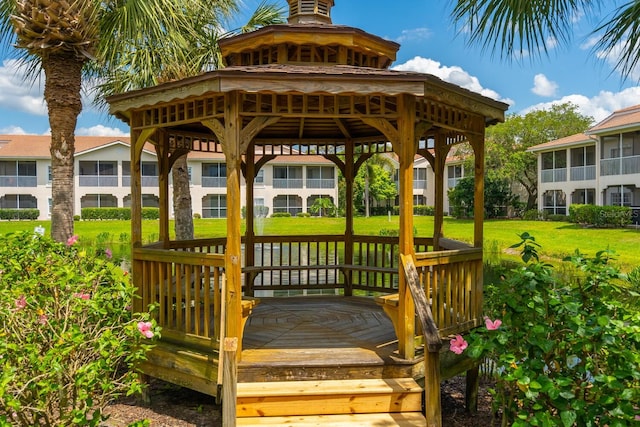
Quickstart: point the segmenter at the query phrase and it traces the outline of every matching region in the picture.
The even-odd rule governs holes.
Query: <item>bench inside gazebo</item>
[[[131,126],[132,278],[139,291],[138,311],[154,303],[163,335],[140,369],[146,374],[218,397],[225,387],[237,388],[236,425],[348,425],[440,425],[440,380],[467,371],[468,401],[473,408],[478,369],[466,358],[456,357],[443,346],[425,343],[401,255],[412,264],[436,328],[436,341],[467,332],[481,323],[482,291],[482,237],[485,127],[504,120],[506,105],[425,74],[389,70],[399,45],[354,28],[331,24],[332,0],[290,0],[289,24],[271,26],[219,42],[226,67],[195,77],[110,97],[111,112]],[[253,217],[253,182],[259,170],[270,160],[293,153],[320,155],[337,165],[345,179],[347,200],[353,200],[353,182],[358,170],[371,155],[393,152],[399,163],[400,237],[367,236],[354,234],[352,204],[347,202],[344,235],[256,236]],[[189,241],[169,239],[169,176],[174,160],[192,151],[225,154],[227,175],[227,235]],[[456,144],[468,144],[475,155],[475,197],[474,243],[470,246],[442,236],[445,158]],[[142,246],[141,152],[147,141],[155,146],[159,165],[160,216],[157,242]],[[436,175],[434,234],[427,238],[413,236],[413,164],[417,155],[428,159]],[[223,338],[237,338],[237,377],[233,384],[223,383],[221,355]],[[246,181],[246,233],[241,235],[241,179]],[[298,296],[275,297],[285,293]]]

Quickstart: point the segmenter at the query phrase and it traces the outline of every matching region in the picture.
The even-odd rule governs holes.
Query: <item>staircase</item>
[[[426,426],[426,421],[422,411],[422,388],[411,378],[394,378],[392,379],[362,379],[294,381],[239,383],[237,390],[237,418],[236,425],[246,427],[271,426],[310,427],[313,426],[351,427],[360,426],[393,427]]]

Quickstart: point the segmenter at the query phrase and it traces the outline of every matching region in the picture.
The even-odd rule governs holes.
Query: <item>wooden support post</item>
[[[159,174],[159,203],[160,207],[159,214],[159,240],[162,242],[165,249],[169,249],[169,242],[170,238],[169,233],[169,175],[170,168],[169,161],[169,135],[165,132],[161,132],[156,147],[156,151],[158,160]]]
[[[481,248],[483,245],[483,232],[484,210],[484,170],[485,166],[484,139],[484,135],[475,135],[470,137],[470,142],[474,152],[474,171],[475,175],[474,190],[474,247]]]
[[[434,250],[440,250],[439,239],[443,234],[444,200],[445,195],[444,188],[445,181],[444,178],[444,174],[447,156],[449,152],[449,148],[446,141],[446,136],[440,132],[436,134],[434,143],[435,145],[434,167],[435,179],[435,201],[434,205],[435,209],[434,218],[434,230],[433,234],[434,246]]]
[[[479,374],[479,365],[471,369],[466,372],[465,404],[467,413],[468,412],[476,413],[478,410],[478,404]]]
[[[354,210],[353,209],[353,183],[355,175],[354,166],[354,150],[353,141],[348,140],[345,145],[345,163],[344,165],[346,202],[345,211],[345,219],[344,264],[353,264],[353,238],[354,234],[353,221]],[[352,272],[349,270],[344,270],[345,280],[345,287],[344,292],[345,296],[352,296],[352,283],[351,278]]]
[[[413,171],[414,157],[417,151],[417,146],[414,135],[416,110],[415,97],[407,95],[401,95],[398,99],[398,109],[400,116],[398,123],[398,140],[394,143],[399,159],[400,205],[399,234],[399,253],[404,254],[414,254],[413,223]],[[414,342],[415,330],[415,305],[407,286],[405,276],[402,272],[402,266],[399,266],[399,282],[398,289],[399,297],[398,318],[402,326],[399,330],[401,336],[398,336],[400,356],[406,359],[412,359],[415,355],[415,346]]]
[[[237,384],[237,361],[238,337],[229,337],[224,339],[223,348],[224,353],[223,378],[222,418],[222,427],[236,427]]]
[[[254,209],[254,185],[255,177],[257,172],[255,166],[255,146],[252,142],[248,148],[247,153],[245,157],[246,161],[245,175],[246,189],[246,221],[245,244],[245,266],[255,266],[255,256],[254,243],[255,237],[254,218],[255,214]],[[245,295],[254,296],[253,284],[253,280],[250,280],[250,273],[245,273]]]

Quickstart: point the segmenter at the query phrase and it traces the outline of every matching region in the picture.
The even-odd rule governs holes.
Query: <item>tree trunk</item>
[[[185,154],[177,159],[173,165],[172,169],[173,189],[173,194],[174,216],[175,220],[174,224],[176,240],[194,240],[194,231],[192,211],[192,201],[191,197],[187,161],[187,155]]]
[[[42,64],[45,74],[45,82],[44,97],[48,107],[49,122],[51,129],[51,140],[50,151],[51,155],[52,185],[51,236],[55,241],[64,242],[74,234],[74,170],[75,130],[78,117],[82,109],[81,96],[82,70],[85,60],[72,53],[61,52],[48,55],[42,57]]]

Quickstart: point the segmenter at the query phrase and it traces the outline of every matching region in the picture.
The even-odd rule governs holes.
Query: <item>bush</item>
[[[522,219],[525,220],[532,221],[536,220],[540,221],[545,220],[547,219],[549,214],[545,211],[540,211],[533,209],[524,212],[523,216],[522,214]]]
[[[22,233],[0,236],[0,320],[2,327],[0,334],[0,425],[36,426],[99,425],[105,418],[103,408],[115,397],[140,391],[141,386],[133,369],[134,365],[143,358],[150,345],[141,332],[151,336],[157,332],[147,321],[149,315],[131,314],[130,309],[135,292],[126,273],[109,261],[110,253],[107,249],[91,253],[75,244],[76,236],[70,239],[67,246],[34,234]]]
[[[298,212],[296,215],[296,217],[303,218],[307,218],[311,216],[310,213],[306,212]]]
[[[194,213],[193,216],[194,219],[201,219],[201,214],[197,213]]]
[[[631,208],[623,206],[607,206],[585,205],[580,205],[574,204],[569,207],[569,220],[574,223],[585,225],[591,225],[597,227],[623,227],[631,223],[632,217],[632,212]]]
[[[288,212],[276,212],[271,215],[272,218],[285,217],[291,217],[291,214]]]
[[[435,207],[431,206],[421,205],[417,205],[413,207],[413,215],[429,216],[433,216],[435,213]]]
[[[551,214],[547,217],[549,221],[554,221],[559,222],[564,221],[568,221],[569,217],[567,215],[559,214]]]
[[[590,258],[578,253],[565,260],[572,262],[576,276],[568,280],[559,280],[550,265],[539,262],[536,239],[524,232],[521,242],[512,248],[520,247],[524,265],[512,270],[503,282],[488,287],[486,328],[472,332],[469,338],[469,346],[466,351],[460,336],[451,342],[451,349],[478,359],[489,358],[495,365],[496,388],[492,391],[494,408],[503,418],[502,425],[525,426],[624,426],[637,425],[640,396],[640,313],[637,307],[626,303],[633,295],[629,280],[609,264],[609,254],[603,251]]]
[[[141,216],[143,220],[158,220],[159,218],[159,208],[145,207],[141,209]]]
[[[41,212],[37,209],[0,209],[0,220],[37,220]]]

